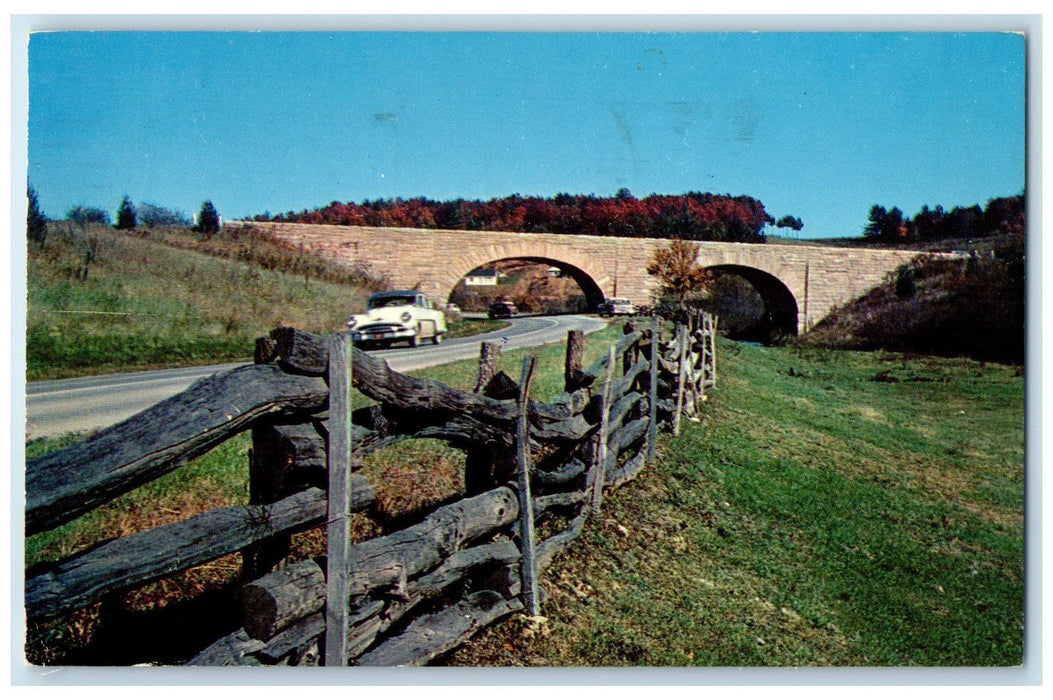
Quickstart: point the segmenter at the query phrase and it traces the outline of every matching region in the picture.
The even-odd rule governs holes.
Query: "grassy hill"
[[[947,242],[971,253],[966,257],[950,260],[921,254],[911,265],[902,268],[864,296],[840,307],[796,341],[803,346],[867,350],[881,349],[941,356],[963,356],[986,361],[1023,363],[1025,342],[1025,242],[1022,235],[972,241]]]
[[[342,269],[280,246],[249,231],[222,232],[204,241],[185,229],[116,231],[109,227],[80,228],[65,222],[51,222],[45,245],[29,244],[27,267],[27,381],[107,372],[250,360],[256,338],[283,324],[318,334],[342,330],[348,314],[364,309],[367,295],[386,283],[365,269]],[[480,331],[466,322],[451,324],[451,336]]]
[[[60,223],[54,223],[44,246],[29,245],[27,265],[27,378],[31,380],[114,371],[251,359],[254,339],[282,323],[317,332],[338,330],[352,308],[362,305],[366,292],[360,288],[268,270],[259,265],[174,247],[158,239],[101,227],[85,231]]]

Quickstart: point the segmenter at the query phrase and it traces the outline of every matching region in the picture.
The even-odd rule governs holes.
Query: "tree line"
[[[195,222],[177,209],[173,210],[152,203],[140,203],[137,207],[126,194],[117,209],[117,220],[113,228],[120,230],[130,230],[140,226],[151,228],[165,226],[190,228],[206,235],[219,232],[221,219],[211,200],[204,201]],[[47,235],[47,223],[49,219],[40,208],[38,194],[30,184],[27,188],[27,239],[42,245]],[[91,225],[110,226],[112,221],[109,211],[100,208],[75,205],[66,212],[65,219],[83,229]]]
[[[611,197],[559,194],[549,198],[512,195],[487,201],[459,199],[438,201],[422,197],[366,200],[359,204],[336,202],[314,210],[272,215],[265,213],[254,217],[255,221],[364,226],[596,235],[603,236],[718,241],[765,242],[764,227],[769,224],[799,230],[804,225],[796,217],[784,216],[777,221],[768,214],[760,201],[751,197],[692,192],[681,195],[650,195],[639,200],[624,188]]]
[[[1024,195],[990,199],[982,209],[978,204],[967,207],[955,207],[947,212],[941,205],[934,208],[925,205],[913,218],[907,217],[897,206],[890,209],[875,204],[871,209],[863,235],[869,239],[892,242],[907,242],[988,237],[999,234],[1024,234],[1026,226],[1026,217]]]

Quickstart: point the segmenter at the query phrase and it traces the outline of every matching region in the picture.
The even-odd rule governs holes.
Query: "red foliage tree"
[[[360,204],[335,202],[314,211],[291,212],[273,218],[277,221],[347,225],[559,233],[627,237],[642,237],[697,240],[727,240],[763,242],[762,228],[773,219],[765,212],[762,202],[750,197],[691,192],[684,195],[651,195],[639,200],[624,188],[613,198],[561,193],[551,198],[511,196],[482,202],[459,199],[442,202],[422,198],[364,201]]]

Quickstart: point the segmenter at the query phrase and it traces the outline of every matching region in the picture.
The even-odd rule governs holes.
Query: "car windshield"
[[[395,297],[382,297],[370,299],[368,303],[368,309],[374,309],[395,306],[412,305],[414,302],[414,296],[399,296]]]

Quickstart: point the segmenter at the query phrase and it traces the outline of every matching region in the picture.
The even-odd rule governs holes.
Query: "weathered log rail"
[[[204,379],[180,394],[67,449],[26,461],[26,535],[54,528],[178,467],[241,431],[251,429],[250,505],[224,508],[108,542],[26,572],[25,603],[28,620],[52,618],[234,552],[243,554],[242,628],[206,647],[189,662],[195,665],[315,665],[325,658],[326,619],[340,619],[345,628],[344,662],[360,665],[412,665],[430,662],[496,620],[516,611],[536,611],[542,597],[535,575],[580,533],[591,515],[601,508],[602,492],[631,480],[652,458],[658,427],[679,431],[681,417],[695,418],[716,380],[715,318],[698,312],[674,328],[656,318],[645,329],[627,323],[625,335],[590,367],[582,367],[582,334],[572,331],[567,341],[565,392],[547,403],[530,399],[528,366],[518,384],[498,368],[500,348],[484,343],[475,392],[393,372],[384,361],[356,349],[351,352],[353,386],[376,403],[339,418],[329,400],[329,339],[282,327],[256,342],[256,364]],[[439,508],[411,527],[343,548],[345,559],[289,561],[290,536],[334,520],[327,510],[330,422],[351,420],[350,511],[366,511],[374,501],[374,487],[356,470],[363,456],[407,438],[437,438],[465,451],[465,498]],[[327,591],[326,570],[336,564],[346,591],[337,601]],[[556,515],[557,533],[538,541],[533,526]],[[326,617],[338,605],[339,618]]]

